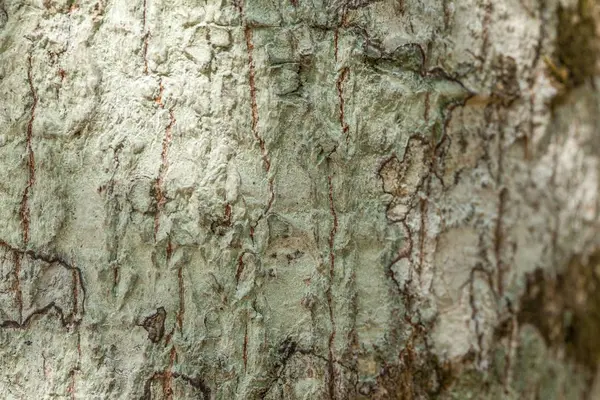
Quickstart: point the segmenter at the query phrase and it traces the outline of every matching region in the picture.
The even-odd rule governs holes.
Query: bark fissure
[[[333,192],[333,185],[332,176],[328,175],[328,191],[329,205],[332,218],[332,227],[329,234],[329,257],[330,261],[329,270],[329,283],[326,293],[331,329],[328,341],[328,386],[329,396],[332,400],[337,398],[335,388],[336,384],[335,359],[334,344],[336,333],[336,326],[333,306],[333,291],[335,272],[335,239],[338,228],[338,218],[335,208]]]
[[[161,158],[161,162],[156,180],[154,189],[155,193],[156,211],[154,222],[154,239],[156,243],[160,227],[160,220],[162,212],[167,200],[164,186],[164,182],[169,166],[168,154],[170,145],[173,138],[172,129],[176,122],[173,109],[171,107],[168,111],[169,117],[169,121],[166,127],[162,143]],[[158,106],[162,109],[166,109],[165,108],[162,98],[164,90],[162,79],[159,79],[159,93],[155,101]]]
[[[346,67],[342,69],[340,73],[336,82],[336,87],[338,96],[339,106],[339,119],[342,132],[345,138],[347,142],[349,138],[349,126],[345,120],[345,102],[343,92],[343,87],[344,83],[348,76],[349,72],[349,68]]]
[[[267,187],[269,194],[269,198],[266,207],[258,218],[251,226],[250,235],[253,240],[254,234],[254,227],[256,227],[262,218],[268,214],[271,208],[275,198],[274,185],[274,177],[270,176],[271,160],[264,139],[260,134],[258,125],[259,117],[257,100],[256,73],[254,59],[254,53],[253,32],[252,28],[245,19],[243,7],[240,3],[240,13],[244,21],[244,34],[248,58],[248,78],[250,95],[251,109],[251,130],[256,142],[258,143],[262,158],[264,170],[268,177]]]
[[[22,196],[20,212],[22,228],[22,235],[23,243],[26,248],[29,243],[30,237],[30,210],[29,201],[32,189],[35,182],[35,157],[32,145],[33,133],[33,125],[35,118],[35,113],[38,102],[38,96],[33,83],[33,78],[32,53],[28,57],[28,68],[27,73],[28,81],[33,101],[30,113],[30,118],[27,125],[26,141],[27,161],[27,166],[28,176],[27,183]]]
[[[149,75],[148,62],[148,58],[147,58],[149,39],[150,35],[150,31],[147,31],[147,0],[143,0],[143,11],[142,32],[143,36],[142,53],[144,68],[144,74]]]

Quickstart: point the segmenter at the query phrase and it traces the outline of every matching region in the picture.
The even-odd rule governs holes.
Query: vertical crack
[[[154,223],[154,240],[156,242],[159,229],[161,212],[166,202],[166,197],[164,191],[164,181],[168,168],[168,152],[172,138],[172,129],[176,121],[173,110],[169,108],[169,122],[165,130],[165,133],[162,144],[161,159],[161,164],[159,170],[158,176],[155,182],[155,198],[157,206]],[[164,104],[162,101],[162,96],[164,91],[164,87],[161,80],[159,83],[159,94],[155,101],[161,109],[165,109]]]
[[[251,102],[251,115],[252,119],[251,128],[254,138],[258,142],[263,160],[264,168],[266,172],[269,172],[271,163],[266,148],[264,139],[260,135],[258,131],[258,123],[259,119],[257,101],[255,77],[255,67],[253,57],[254,44],[253,43],[253,32],[250,26],[246,25],[244,31],[247,47],[249,71],[249,83]]]
[[[177,353],[175,347],[176,346],[172,346],[170,353],[169,361],[169,365],[167,369],[164,373],[164,378],[163,393],[168,400],[173,400],[173,390],[172,386],[173,382],[173,374],[172,370],[177,357]]]
[[[504,286],[505,265],[502,259],[501,252],[504,240],[503,239],[503,218],[508,191],[506,188],[502,188],[499,195],[497,218],[494,235],[494,250],[497,266],[497,288],[499,296],[503,294]]]
[[[338,96],[339,104],[339,119],[343,134],[344,134],[347,142],[349,133],[349,127],[345,120],[345,103],[343,95],[343,85],[349,73],[349,69],[347,67],[342,69],[340,74],[336,82],[336,87]]]
[[[150,32],[146,30],[147,20],[147,0],[143,0],[143,30],[142,28],[143,34],[143,45],[142,52],[144,64],[144,73],[148,76],[148,61],[147,57],[148,47]]]
[[[32,188],[35,181],[35,158],[32,146],[33,129],[33,125],[35,118],[35,113],[38,102],[38,97],[33,84],[33,77],[32,54],[30,53],[28,57],[28,62],[27,77],[33,102],[27,127],[26,136],[27,165],[28,175],[27,183],[22,195],[19,213],[21,222],[23,246],[27,249],[30,239],[30,211],[29,200]],[[15,280],[14,288],[18,307],[19,317],[19,323],[21,323],[23,310],[22,295],[20,276],[22,258],[21,254],[15,253],[15,268],[14,272]]]
[[[30,117],[27,127],[26,140],[28,179],[27,184],[23,193],[21,203],[20,212],[22,227],[22,234],[24,246],[27,247],[30,237],[30,214],[29,199],[31,191],[35,181],[35,159],[32,146],[33,126],[35,118],[35,113],[38,101],[38,97],[33,84],[32,67],[32,55],[30,54],[28,58],[28,72],[27,70],[28,81],[33,100]]]
[[[246,253],[245,251],[241,253],[238,258],[236,272],[235,279],[236,277],[236,287],[239,282],[239,280],[244,269],[244,264],[243,257]]]
[[[247,353],[248,345],[248,329],[247,322],[246,322],[244,338],[243,345],[243,357],[244,371],[246,371],[247,367],[247,363],[248,351]]]
[[[336,327],[333,308],[333,299],[332,292],[335,270],[335,255],[334,250],[335,238],[338,227],[338,219],[334,204],[332,175],[328,175],[328,192],[330,211],[333,219],[329,237],[329,251],[330,255],[329,278],[329,285],[326,294],[329,312],[330,321],[332,329],[328,342],[328,371],[329,375],[328,386],[329,395],[330,399],[336,399],[335,388],[335,357],[333,349],[336,332]]]
[[[67,392],[70,396],[70,400],[74,400],[76,399],[75,386],[75,369],[72,369],[69,373],[69,384],[67,388]]]
[[[248,58],[248,64],[249,70],[248,75],[250,95],[251,105],[251,129],[254,137],[259,146],[263,162],[263,167],[266,173],[269,173],[271,166],[271,161],[265,143],[264,139],[259,133],[258,124],[259,118],[257,100],[257,93],[255,76],[256,76],[253,51],[254,51],[253,34],[252,28],[244,21],[244,34],[246,42]],[[274,177],[269,177],[268,182],[269,199],[265,209],[261,215],[250,229],[250,235],[252,239],[254,235],[254,228],[263,217],[268,213],[272,206],[275,197],[274,190]],[[239,10],[243,20],[244,14],[243,6],[240,2]]]
[[[177,320],[180,332],[182,332],[185,309],[185,303],[184,299],[185,289],[184,285],[183,272],[183,265],[180,265],[178,269],[178,274],[179,296],[179,311],[177,314]]]
[[[77,333],[77,363],[75,367],[71,369],[69,373],[70,381],[67,389],[67,393],[70,394],[71,400],[77,399],[75,385],[76,387],[76,373],[80,371],[81,367],[81,336],[79,330]]]

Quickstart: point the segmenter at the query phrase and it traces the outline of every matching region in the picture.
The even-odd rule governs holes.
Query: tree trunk
[[[593,0],[224,0],[0,0],[0,256],[0,398],[18,399],[600,399],[600,379],[596,379],[600,345],[600,249],[599,222],[600,100],[598,67],[600,6]]]

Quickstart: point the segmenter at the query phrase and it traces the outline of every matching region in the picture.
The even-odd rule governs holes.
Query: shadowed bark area
[[[599,357],[600,185],[599,5],[590,0],[463,0],[434,2],[417,0],[206,0],[0,0],[0,251],[0,392],[5,399],[53,398],[174,400],[179,399],[600,399]]]

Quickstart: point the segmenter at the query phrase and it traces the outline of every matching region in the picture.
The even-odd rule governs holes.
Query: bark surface
[[[599,6],[592,0],[204,0],[0,0],[0,398],[12,399],[600,399],[598,372],[600,316],[600,181]]]

